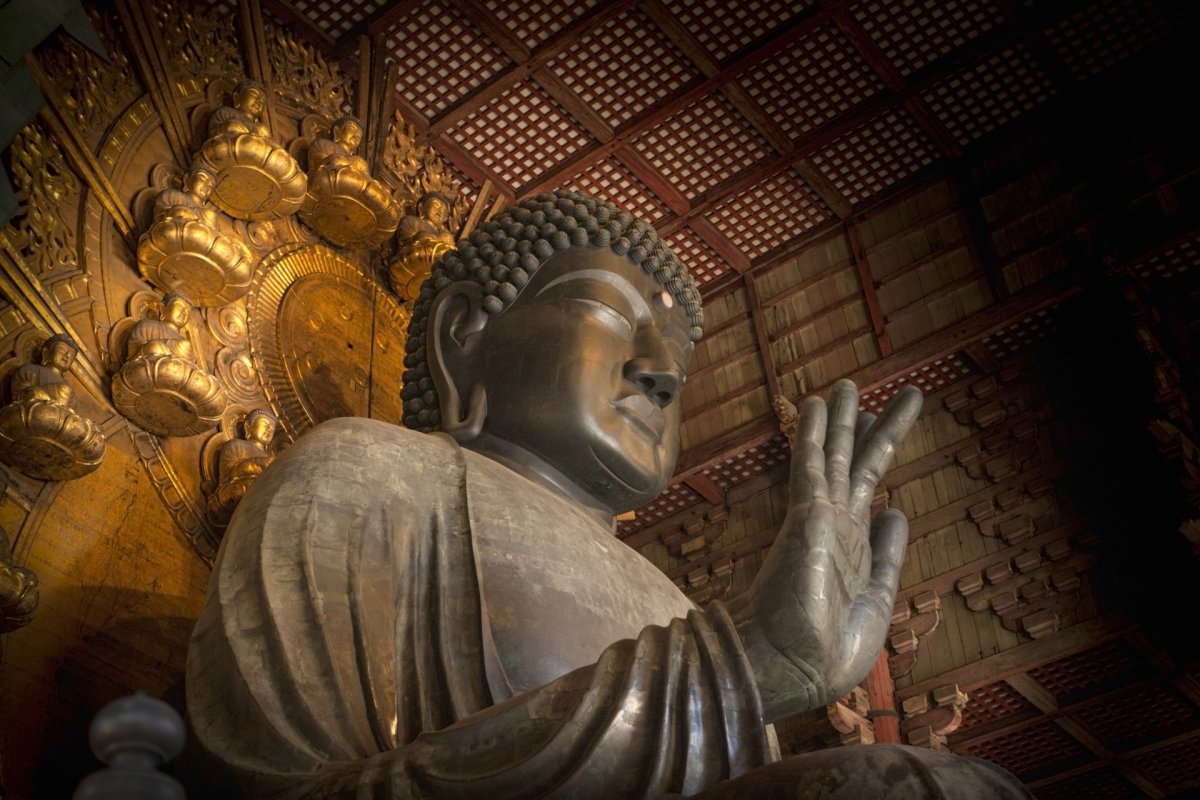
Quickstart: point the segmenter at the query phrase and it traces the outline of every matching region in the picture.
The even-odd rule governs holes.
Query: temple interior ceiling
[[[1040,799],[1184,797],[1200,789],[1200,645],[1177,615],[1190,613],[1200,562],[1200,135],[1191,115],[1196,9],[1172,0],[930,0],[507,2],[503,0],[224,0],[184,3],[83,3],[94,32],[48,33],[21,62],[47,102],[3,151],[17,212],[0,232],[0,535],[0,564],[36,572],[43,586],[37,613],[5,596],[4,687],[0,796],[22,797],[37,781],[73,781],[89,769],[84,713],[135,687],[178,702],[185,645],[225,523],[256,474],[313,424],[340,415],[402,421],[403,337],[423,268],[508,202],[565,186],[603,197],[652,222],[690,271],[704,298],[705,326],[683,392],[683,453],[665,493],[617,523],[617,531],[700,605],[746,589],[785,511],[790,431],[800,399],[850,377],[874,414],[905,384],[925,392],[925,411],[875,499],[908,514],[911,540],[884,658],[903,742],[994,760],[1019,776]],[[884,737],[862,694],[777,726],[783,750],[794,752]],[[262,83],[262,120],[237,129],[241,79]],[[56,367],[53,333],[68,333],[79,352],[66,370]],[[40,385],[62,402],[31,423]],[[55,776],[45,752],[65,752],[79,767]],[[343,114],[357,117],[358,139],[340,127]]]

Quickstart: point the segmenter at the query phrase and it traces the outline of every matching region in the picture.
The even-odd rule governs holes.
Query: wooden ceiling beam
[[[1172,746],[1200,738],[1200,726],[1133,750],[1127,751],[1108,759],[1099,760],[1071,769],[1062,771],[1028,782],[1026,788],[1034,790],[1072,780],[1100,769],[1112,766],[1120,767],[1138,757]],[[1164,794],[1148,794],[1149,797],[1166,797]]]
[[[783,396],[779,373],[777,369],[768,333],[764,310],[759,295],[756,279],[753,275],[745,274],[744,279],[747,295],[747,300],[755,333],[755,338],[763,369],[770,398]]]
[[[695,474],[685,478],[684,483],[704,499],[713,505],[723,507],[727,505],[726,493],[708,476],[701,474]]]
[[[689,200],[649,162],[631,147],[625,146],[615,150],[615,157],[675,213],[679,213],[689,207]]]
[[[612,139],[589,151],[582,151],[519,189],[522,197],[555,186],[566,177],[573,175],[605,159],[620,146],[631,142],[639,136],[775,54],[828,20],[828,11],[810,9],[802,12],[780,27],[757,48],[723,68],[720,72],[703,80],[691,82],[669,94],[658,103],[635,116],[616,130]]]
[[[697,219],[691,228],[710,248],[730,264],[739,273],[747,271],[750,267],[751,263],[749,258],[707,219]]]
[[[435,150],[450,160],[473,181],[480,186],[489,181],[495,189],[498,195],[507,201],[511,201],[514,197],[511,187],[496,173],[485,165],[474,156],[466,151],[448,136],[441,136],[434,144]]]
[[[394,0],[394,2],[387,2],[349,31],[346,36],[365,34],[370,36],[381,35],[398,20],[416,11],[423,4],[425,0]]]
[[[428,129],[420,134],[420,140],[426,142],[432,141],[477,111],[488,102],[536,73],[561,53],[582,38],[587,32],[635,5],[638,0],[612,0],[593,7],[552,36],[544,43],[529,53],[529,57],[501,71],[477,88],[432,117]],[[495,43],[495,37],[505,38],[507,30],[501,22],[500,27],[505,33],[481,27],[480,32]],[[504,50],[498,42],[497,47]]]
[[[960,351],[969,343],[979,341],[1013,323],[1038,312],[1055,306],[1083,291],[1081,277],[1067,273],[1061,273],[1030,289],[981,311],[958,323],[935,332],[895,352],[891,355],[845,376],[854,381],[864,394],[939,359]],[[769,439],[778,430],[774,413],[761,416],[707,441],[697,444],[684,453],[676,469],[675,481],[740,453]],[[832,384],[814,389],[818,393],[827,392]]]
[[[848,221],[845,226],[859,280],[860,287],[869,315],[878,350],[883,357],[889,356],[893,351],[878,297],[876,284],[870,270],[862,240],[856,224],[852,221]]]

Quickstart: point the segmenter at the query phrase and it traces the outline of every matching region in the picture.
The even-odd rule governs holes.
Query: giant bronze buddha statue
[[[855,386],[841,381],[827,402],[809,397],[799,410],[787,520],[748,593],[700,610],[665,576],[614,536],[614,515],[653,500],[671,478],[680,444],[680,391],[702,323],[699,293],[681,264],[649,226],[601,201],[564,191],[521,202],[485,224],[438,262],[414,305],[405,361],[405,428],[370,419],[336,419],[313,428],[268,467],[244,496],[225,536],[188,658],[188,708],[197,749],[190,764],[212,796],[404,798],[1001,798],[1030,797],[1011,776],[987,763],[904,746],[848,747],[772,762],[765,723],[829,703],[858,684],[876,661],[888,627],[907,535],[905,517],[893,509],[868,519],[876,483],[921,407],[919,392],[906,388],[878,419],[860,412]]]

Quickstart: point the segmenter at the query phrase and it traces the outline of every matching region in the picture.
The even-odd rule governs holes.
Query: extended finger
[[[849,509],[853,518],[865,520],[868,516],[871,502],[878,482],[891,461],[897,446],[915,422],[920,412],[923,400],[920,390],[908,384],[888,404],[883,412],[866,433],[856,454],[850,471]]]
[[[835,502],[847,502],[849,493],[850,467],[854,450],[855,427],[859,401],[857,388],[853,382],[844,379],[836,382],[832,389],[829,403],[827,428],[824,452],[826,477],[830,499]]]
[[[824,499],[828,496],[824,472],[824,447],[827,413],[825,404],[819,397],[810,396],[801,405],[792,453],[790,487],[790,500],[792,504],[808,503],[818,498]]]
[[[856,597],[849,613],[845,630],[845,657],[843,685],[851,686],[860,681],[874,663],[887,632],[893,609],[908,537],[907,521],[902,513],[888,508],[877,517],[871,531],[872,564],[870,576],[865,589]]]
[[[856,452],[860,449],[877,418],[875,414],[867,411],[860,411],[857,422],[855,436],[856,434],[855,443]]]

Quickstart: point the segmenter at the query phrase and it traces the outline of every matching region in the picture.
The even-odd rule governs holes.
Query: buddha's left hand
[[[870,509],[875,489],[897,446],[920,413],[921,391],[905,386],[879,417],[860,412],[857,388],[849,381],[839,381],[833,388],[828,406],[819,397],[809,397],[802,405],[792,453],[789,509],[781,529],[749,591],[727,603],[756,677],[766,722],[827,704],[856,686],[875,663],[888,629],[907,540],[907,521],[901,512],[887,508],[871,524]]]

